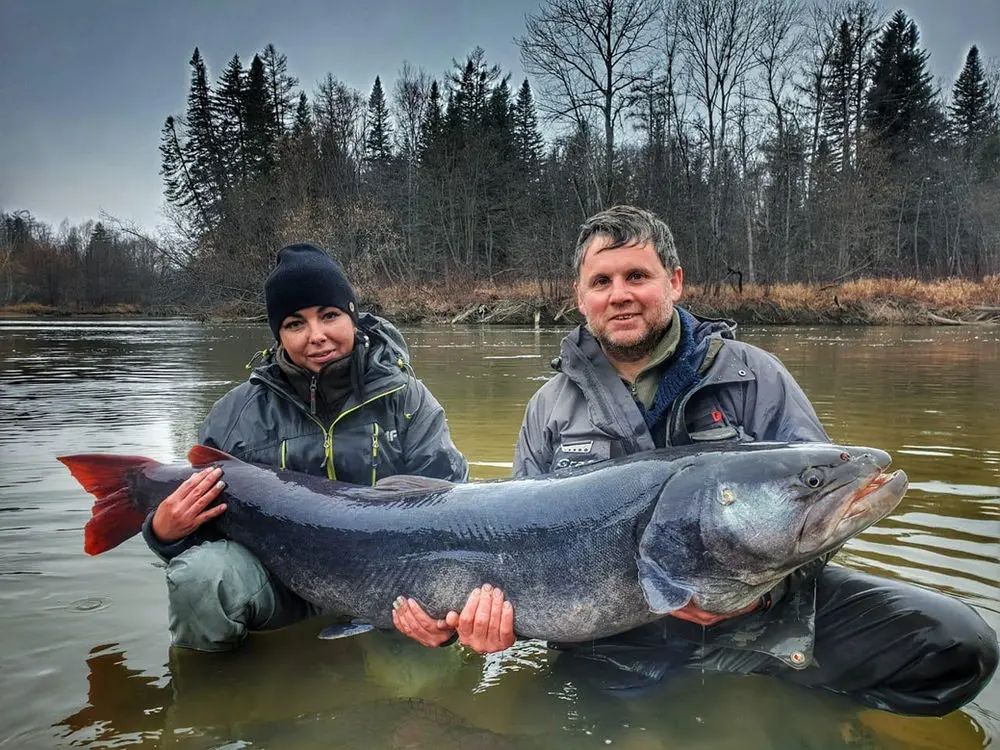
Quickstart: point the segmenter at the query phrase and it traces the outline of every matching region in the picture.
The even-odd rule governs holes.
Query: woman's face
[[[355,330],[351,317],[337,307],[327,306],[303,308],[288,316],[282,321],[280,329],[280,342],[293,363],[316,374],[328,362],[347,355],[353,350]]]

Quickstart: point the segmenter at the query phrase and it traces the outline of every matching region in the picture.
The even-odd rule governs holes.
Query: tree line
[[[22,213],[4,214],[0,264],[6,301],[57,301],[70,294],[90,304],[177,298],[256,302],[276,248],[287,241],[310,240],[331,250],[361,285],[535,280],[541,295],[562,293],[578,225],[594,211],[623,201],[647,207],[669,221],[689,278],[711,283],[831,282],[859,276],[976,277],[1000,273],[1000,132],[998,67],[970,47],[958,78],[941,89],[934,82],[916,23],[901,10],[887,16],[873,0],[844,0],[807,6],[796,0],[544,0],[517,40],[527,78],[518,83],[476,47],[439,78],[404,62],[389,87],[377,76],[367,96],[329,73],[308,92],[290,72],[287,57],[270,44],[247,61],[235,54],[214,78],[198,48],[191,57],[186,110],[166,117],[159,144],[168,229],[156,240],[107,222],[53,232]]]

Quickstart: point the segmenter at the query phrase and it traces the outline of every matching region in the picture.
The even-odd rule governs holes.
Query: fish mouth
[[[908,486],[908,477],[901,469],[890,473],[880,472],[849,495],[843,505],[837,528],[845,524],[863,523],[862,528],[875,523],[883,518],[896,507],[902,498]]]
[[[900,502],[908,487],[908,478],[904,471],[883,472],[880,468],[859,478],[836,491],[812,508],[801,530],[799,541],[801,552],[811,555],[822,554],[842,544],[865,529],[886,517]]]

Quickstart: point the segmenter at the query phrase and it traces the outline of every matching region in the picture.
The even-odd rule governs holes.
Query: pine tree
[[[444,132],[444,117],[442,109],[440,89],[436,80],[431,83],[421,125],[419,152],[420,163],[427,163],[440,147]]]
[[[506,76],[490,92],[484,115],[484,129],[486,133],[489,147],[493,149],[495,158],[504,164],[509,161],[513,154],[513,108],[511,102],[510,91]]]
[[[111,302],[111,286],[116,282],[121,281],[120,274],[125,269],[115,269],[113,261],[114,249],[114,239],[103,223],[99,222],[95,225],[84,253],[83,264],[86,300],[91,307],[98,307]]]
[[[277,53],[274,44],[268,44],[260,55],[264,65],[264,75],[267,85],[270,101],[273,109],[274,127],[279,137],[287,132],[291,126],[296,110],[296,98],[293,91],[298,84],[298,79],[287,74],[287,60],[286,55]]]
[[[164,180],[164,196],[168,202],[182,209],[193,209],[199,217],[205,217],[205,208],[200,199],[191,171],[192,165],[188,162],[178,121],[174,116],[168,116],[161,131],[161,142],[159,148],[161,156],[161,166],[160,173]]]
[[[824,80],[825,107],[824,112],[824,128],[827,135],[826,140],[831,155],[836,161],[839,171],[845,172],[853,165],[852,142],[852,109],[854,78],[854,50],[855,46],[848,21],[843,19],[839,27],[830,62],[830,72]]]
[[[234,55],[218,80],[212,103],[228,176],[230,181],[236,183],[245,181],[248,175],[248,155],[246,129],[246,77],[238,55]]]
[[[248,177],[255,178],[269,172],[274,165],[276,157],[277,132],[271,98],[271,90],[267,79],[265,65],[260,56],[255,55],[247,74],[244,98],[244,107],[246,131],[245,135],[247,168]]]
[[[490,98],[501,77],[501,72],[499,66],[487,64],[485,52],[481,47],[476,47],[463,63],[454,62],[454,69],[449,79],[449,99],[446,114],[446,128],[449,142],[459,148],[476,143],[488,122]]]
[[[863,136],[865,93],[869,85],[872,66],[872,45],[877,33],[872,14],[874,9],[866,0],[854,0],[833,23],[831,36],[820,43],[825,47],[820,59],[826,62],[819,69],[819,90],[815,93],[821,114],[821,134],[825,142],[824,157],[835,173],[843,174],[857,167]]]
[[[942,118],[936,102],[936,92],[932,85],[932,77],[926,67],[928,53],[918,47],[919,33],[915,23],[900,9],[888,23],[876,42],[872,84],[867,96],[865,122],[877,144],[886,150],[892,163],[898,163],[932,142],[940,129]]]
[[[300,92],[295,110],[294,120],[292,126],[292,133],[293,139],[298,140],[306,136],[311,137],[313,129],[311,109],[305,92]]]
[[[994,101],[991,89],[980,60],[978,48],[973,45],[968,52],[964,66],[953,88],[952,103],[949,108],[951,135],[967,160],[982,152],[983,147],[998,135],[998,103]]]
[[[212,92],[209,86],[207,69],[197,47],[190,61],[192,72],[185,123],[188,137],[186,150],[192,164],[192,177],[197,189],[204,191],[216,202],[220,200],[228,185],[225,173],[222,149],[217,132],[217,124],[212,105]]]
[[[212,106],[212,93],[208,83],[207,69],[197,47],[190,60],[191,74],[186,113],[182,118],[168,117],[161,132],[161,170],[165,183],[165,196],[169,202],[183,210],[199,230],[208,232],[218,221],[221,203],[228,189],[228,179]]]
[[[534,174],[539,167],[543,151],[543,140],[538,128],[537,117],[532,91],[527,78],[525,78],[519,90],[517,98],[513,107],[513,143],[516,156],[528,174]]]
[[[371,163],[383,164],[388,162],[391,157],[391,126],[388,109],[380,79],[377,75],[368,102],[368,116],[365,155],[366,160]]]

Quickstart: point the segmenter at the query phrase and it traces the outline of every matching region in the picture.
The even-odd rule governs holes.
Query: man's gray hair
[[[573,261],[576,277],[579,278],[581,268],[588,245],[595,236],[602,235],[610,239],[610,243],[602,249],[614,249],[631,246],[648,242],[652,244],[660,260],[668,272],[672,272],[679,267],[680,263],[672,234],[668,226],[651,212],[630,205],[618,205],[597,213],[583,223],[577,240]]]

